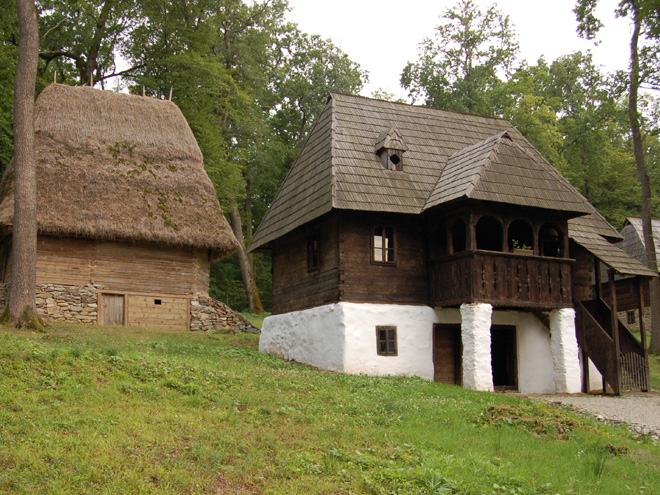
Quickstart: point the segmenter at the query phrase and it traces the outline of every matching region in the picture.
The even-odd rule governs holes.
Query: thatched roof
[[[454,158],[469,158],[470,147],[482,143],[474,151],[485,150],[506,132],[507,139],[495,168],[506,173],[488,172],[481,185],[495,188],[489,200],[515,204],[532,204],[536,207],[562,211],[565,217],[585,215],[569,219],[569,230],[598,234],[610,239],[621,239],[619,235],[593,207],[547,161],[508,121],[425,107],[332,93],[325,107],[253,238],[251,250],[267,248],[272,241],[334,209],[420,214],[437,201],[444,202],[451,194],[454,183],[439,181],[453,154],[465,150]],[[385,168],[375,151],[393,130],[406,147],[401,172]],[[468,171],[485,171],[479,153],[470,155],[477,161],[470,162],[455,160],[454,177],[448,169],[448,179],[456,179],[466,166]],[[526,168],[523,184],[514,171],[516,167]]]
[[[35,119],[38,192],[38,224],[40,233],[108,240],[132,241],[212,250],[215,257],[229,254],[235,250],[238,244],[223,215],[212,184],[203,167],[202,154],[184,116],[174,103],[157,99],[80,87],[53,84],[45,89],[36,101]],[[11,162],[0,183],[0,225],[10,230],[13,220],[13,194],[14,170]]]

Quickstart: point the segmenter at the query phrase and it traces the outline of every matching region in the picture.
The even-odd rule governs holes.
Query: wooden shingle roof
[[[508,131],[504,131],[454,153],[449,159],[440,176],[435,187],[426,204],[425,209],[461,198],[467,198],[578,213],[590,213],[591,209],[579,193],[558,176],[556,169],[544,160],[540,160],[526,151],[512,140]]]
[[[587,215],[588,221],[580,224],[580,229],[617,239],[619,235],[597,212],[545,159],[507,120],[340,94],[331,94],[327,104],[253,238],[251,250],[257,249],[333,209],[419,214],[436,201],[448,198],[453,185],[438,182],[453,155],[463,149],[466,158],[469,148],[477,144],[476,158],[495,141],[506,142],[496,157],[496,166],[481,177],[479,193],[490,200],[537,206]],[[385,169],[374,147],[393,128],[408,148],[403,156],[403,171]],[[446,177],[462,175],[461,162],[456,161]],[[540,172],[521,172],[521,167],[543,164]],[[524,196],[529,189],[534,191],[527,203],[511,198]],[[475,163],[471,161],[467,169],[473,170]],[[525,179],[522,185],[520,172]]]
[[[628,217],[624,223],[621,233],[623,240],[616,245],[625,252],[645,265],[647,265],[647,261],[642,224],[642,219],[635,217]],[[655,245],[656,253],[660,252],[660,220],[653,218],[652,223],[654,241]]]
[[[574,233],[570,236],[574,241],[581,245],[608,266],[621,275],[657,276],[657,274],[641,263],[627,254],[617,246],[611,244],[599,235],[591,233]]]

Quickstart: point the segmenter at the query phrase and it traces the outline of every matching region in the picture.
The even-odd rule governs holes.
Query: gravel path
[[[653,436],[656,440],[660,440],[660,395],[653,393],[628,393],[619,397],[611,396],[563,395],[556,395],[538,396],[539,399],[549,404],[563,404],[572,406],[579,411],[588,413],[600,419],[626,424],[636,433]]]

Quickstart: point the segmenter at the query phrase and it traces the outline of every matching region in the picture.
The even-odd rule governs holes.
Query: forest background
[[[45,0],[37,2],[41,40],[37,93],[53,81],[147,94],[159,98],[172,98],[186,116],[204,154],[205,167],[214,184],[224,210],[249,247],[250,240],[331,92],[359,94],[369,76],[331,41],[301,31],[296,24],[286,21],[287,0],[141,0]],[[418,54],[401,70],[401,83],[411,101],[435,107],[509,119],[617,229],[627,216],[641,216],[641,194],[633,153],[628,108],[629,70],[604,74],[588,53],[576,52],[548,61],[542,58],[533,64],[518,61],[518,41],[508,16],[495,7],[481,11],[472,0],[462,0],[443,12],[435,32],[420,40]],[[0,0],[0,171],[4,170],[13,156],[13,86],[18,54],[18,33],[15,1]],[[241,311],[256,306],[241,274],[241,264],[251,265],[264,309],[270,309],[270,257],[258,253],[241,259],[238,253],[212,265],[210,295]],[[655,76],[658,72],[657,38],[642,38],[642,95],[640,104],[644,151],[652,189],[652,212],[660,218],[660,151]],[[394,96],[378,89],[372,96],[392,100]],[[660,12],[657,0],[650,0],[652,14]],[[576,6],[588,7],[591,1],[582,0]],[[588,11],[581,14],[588,21]]]

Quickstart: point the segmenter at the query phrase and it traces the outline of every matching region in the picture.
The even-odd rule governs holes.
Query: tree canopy
[[[112,87],[174,100],[186,117],[204,154],[205,164],[226,213],[236,209],[247,245],[331,92],[359,93],[368,75],[331,41],[306,32],[286,20],[287,0],[193,0],[186,2],[162,0],[38,0],[41,47],[36,87],[38,92],[56,77],[59,82]],[[462,0],[445,11],[433,35],[422,39],[417,57],[402,69],[401,82],[413,101],[437,107],[508,119],[618,228],[627,215],[640,215],[641,191],[637,180],[627,104],[630,71],[605,75],[588,53],[569,53],[552,61],[518,62],[518,43],[510,18],[494,6],[482,11],[473,0]],[[14,0],[0,0],[0,153],[0,166],[3,170],[13,156],[13,85],[18,55],[16,6]],[[634,6],[640,12],[639,81],[643,89],[659,88],[658,55],[659,11],[656,0],[623,0],[619,7],[619,15],[630,15]],[[660,149],[657,125],[658,106],[652,95],[641,93],[638,114],[643,134],[643,147],[652,190],[652,213],[660,216]],[[235,257],[214,264],[211,294],[242,310],[247,303]],[[577,0],[576,11],[583,35],[593,38],[597,34],[596,0]],[[266,307],[269,300],[270,267],[268,258],[259,255],[249,259]],[[382,91],[376,95],[393,98]]]

